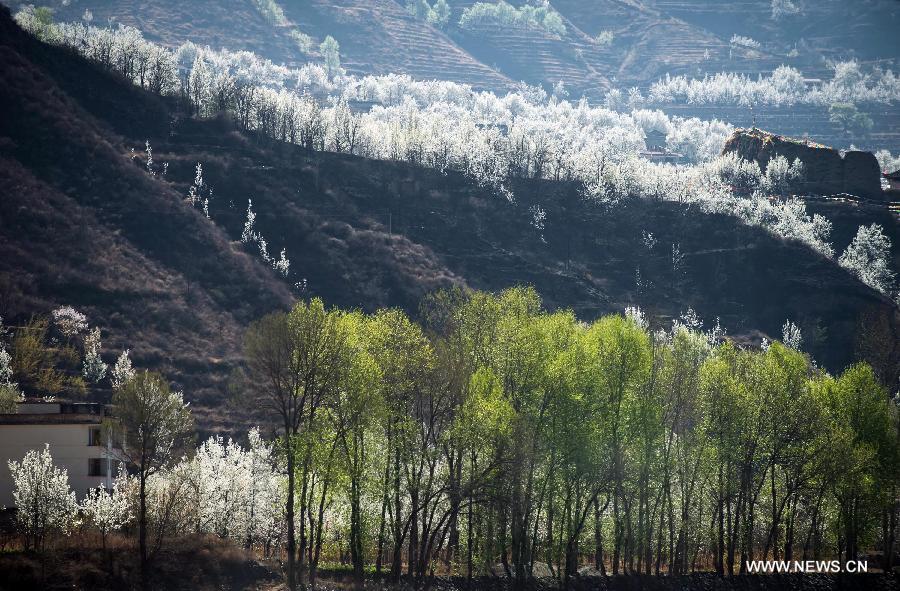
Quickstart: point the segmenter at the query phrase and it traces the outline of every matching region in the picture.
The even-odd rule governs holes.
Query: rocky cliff
[[[880,184],[880,168],[872,152],[850,151],[842,152],[814,142],[781,136],[754,128],[749,130],[738,128],[726,142],[722,153],[734,152],[744,159],[757,161],[764,171],[771,158],[782,156],[791,161],[798,158],[805,166],[805,179],[795,188],[799,192],[810,194],[827,195],[846,193],[865,198],[879,200],[884,199]]]

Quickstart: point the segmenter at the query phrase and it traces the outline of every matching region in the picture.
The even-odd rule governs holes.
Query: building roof
[[[23,413],[21,414],[0,414],[0,425],[46,424],[101,424],[103,420],[103,415],[81,413],[49,414]]]
[[[890,180],[900,180],[900,169],[890,173],[883,173],[883,177]]]
[[[29,400],[18,403],[18,412],[9,414],[0,414],[0,425],[43,424],[101,424],[105,417],[111,416],[109,407],[101,404],[91,403],[73,403],[47,402],[39,400]]]

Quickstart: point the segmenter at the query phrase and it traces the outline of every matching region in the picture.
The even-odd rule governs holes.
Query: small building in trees
[[[683,155],[670,151],[667,146],[666,135],[664,132],[657,130],[651,130],[646,132],[644,137],[646,149],[640,152],[641,157],[652,162],[677,163],[683,161]]]
[[[652,130],[645,132],[645,141],[646,149],[649,151],[663,152],[667,150],[667,144],[665,132],[657,130]]]
[[[890,173],[886,172],[882,174],[883,178],[886,182],[885,190],[891,193],[890,197],[895,198],[900,198],[900,169]]]
[[[89,489],[99,486],[110,488],[118,472],[119,463],[104,421],[110,417],[109,409],[105,405],[86,403],[47,402],[38,399],[20,402],[15,414],[0,414],[0,507],[14,508],[12,475],[6,464],[10,461],[20,461],[29,450],[42,450],[47,443],[55,465],[68,471],[69,483],[79,500],[83,498]]]

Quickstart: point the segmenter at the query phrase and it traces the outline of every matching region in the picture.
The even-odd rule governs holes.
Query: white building
[[[110,488],[118,470],[118,462],[115,458],[103,421],[108,415],[106,408],[99,404],[26,402],[19,404],[17,414],[0,414],[0,507],[14,507],[12,476],[8,466],[9,460],[20,461],[29,450],[40,450],[48,443],[54,464],[67,470],[70,484],[80,501],[88,490],[101,485]]]

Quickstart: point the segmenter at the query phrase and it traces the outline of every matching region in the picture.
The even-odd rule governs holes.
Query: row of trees
[[[49,450],[31,452],[20,462],[12,462],[20,527],[33,547],[74,527],[76,515],[105,536],[124,527],[136,527],[144,565],[172,535],[213,534],[266,553],[287,551],[288,583],[294,588],[302,578],[314,579],[322,560],[346,560],[360,577],[366,568],[421,577],[438,570],[468,575],[505,572],[518,583],[545,572],[564,582],[576,573],[744,572],[748,560],[771,557],[786,560],[834,557],[854,559],[867,548],[882,548],[889,567],[895,542],[900,468],[900,413],[867,364],[853,365],[837,377],[825,373],[804,353],[798,328],[786,321],[784,340],[751,351],[726,342],[718,324],[708,331],[691,311],[667,329],[652,330],[638,308],[584,325],[569,311],[546,313],[533,289],[517,288],[498,294],[456,291],[435,293],[422,302],[420,325],[396,309],[368,314],[326,308],[320,300],[298,303],[292,311],[268,315],[250,326],[245,339],[246,367],[239,388],[274,431],[271,444],[251,429],[244,446],[215,436],[195,449],[185,446],[192,432],[189,408],[158,374],[116,367],[115,397],[117,435],[127,466],[111,491],[95,490],[78,505]]]
[[[777,68],[769,75],[760,75],[755,79],[749,75],[723,72],[699,79],[669,75],[653,84],[649,90],[647,100],[655,104],[677,103],[757,106],[761,105],[788,106],[803,104],[827,106],[837,103],[875,103],[892,104],[900,100],[900,79],[890,70],[875,69],[867,73],[856,60],[831,63],[832,78],[817,84],[807,83],[803,74],[795,68],[783,65]],[[758,48],[759,44],[750,39],[735,36],[731,44]]]
[[[559,37],[565,36],[566,28],[560,15],[550,4],[548,0],[524,5],[517,8],[503,0],[496,2],[477,2],[463,10],[459,22],[459,26],[464,29],[472,29],[480,25],[491,25],[503,27],[530,28],[542,30]]]
[[[407,11],[416,18],[427,21],[429,24],[442,29],[446,27],[449,22],[451,14],[451,8],[446,0],[435,0],[433,4],[429,4],[428,0],[407,0],[406,5]]]
[[[269,315],[249,328],[246,345],[248,387],[279,422],[287,470],[287,544],[291,585],[298,570],[312,577],[329,540],[346,553],[359,576],[368,563],[397,577],[403,572],[420,577],[441,568],[469,574],[501,570],[523,583],[544,562],[556,578],[565,579],[587,564],[602,572],[680,573],[711,568],[722,574],[740,572],[754,556],[790,559],[835,556],[850,559],[869,546],[893,547],[896,524],[898,472],[898,410],[867,365],[855,365],[836,378],[826,374],[801,352],[777,342],[758,350],[743,350],[723,341],[719,327],[706,333],[692,313],[666,330],[651,331],[639,309],[584,325],[569,312],[545,313],[533,289],[512,289],[499,294],[448,292],[432,295],[422,306],[423,326],[414,323],[398,310],[383,310],[371,316],[326,309],[320,300],[298,304],[291,312]],[[796,327],[786,322],[786,339],[798,347],[801,341]]]
[[[442,171],[455,170],[513,200],[507,181],[514,176],[578,181],[590,197],[608,202],[637,197],[695,203],[704,211],[731,215],[783,237],[798,240],[831,257],[830,223],[820,215],[809,216],[801,200],[769,200],[771,193],[785,197],[790,184],[756,182],[753,191],[735,191],[730,172],[740,164],[718,153],[732,127],[722,123],[669,117],[660,111],[636,109],[627,114],[547,95],[542,89],[525,86],[502,97],[450,82],[418,82],[402,75],[347,77],[331,66],[308,65],[293,71],[244,52],[211,51],[188,43],[171,53],[143,40],[134,28],[102,29],[81,25],[37,25],[27,11],[17,14],[20,23],[49,40],[72,48],[152,90],[142,65],[146,60],[135,55],[163,55],[168,62],[162,92],[182,96],[198,116],[212,116],[221,112],[230,112],[241,127],[269,138],[298,144],[314,151],[325,150],[387,160],[401,160]],[[646,131],[665,131],[668,147],[697,162],[693,167],[649,162],[640,157]],[[792,172],[789,167],[759,172],[757,178],[779,179]],[[844,85],[852,76],[837,68],[834,85]],[[364,112],[354,107],[359,103],[377,103]]]

